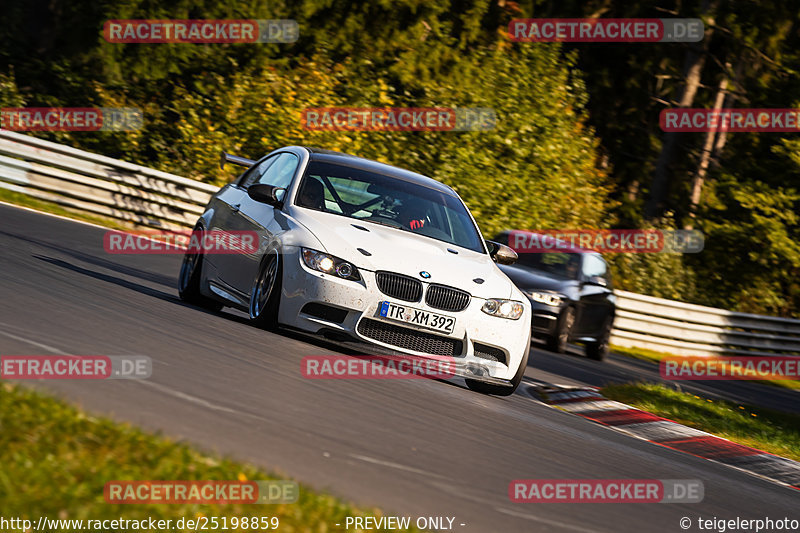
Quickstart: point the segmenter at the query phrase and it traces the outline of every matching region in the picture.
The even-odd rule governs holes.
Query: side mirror
[[[283,200],[286,190],[286,189],[277,187],[267,184],[256,183],[247,188],[248,196],[255,201],[273,206],[279,208],[282,206]]]
[[[503,244],[492,241],[486,241],[489,249],[489,253],[492,259],[499,264],[508,265],[515,263],[518,259],[517,253],[511,248]]]
[[[586,278],[584,283],[591,285],[594,285],[602,287],[608,287],[608,282],[604,277],[600,276],[591,276]]]

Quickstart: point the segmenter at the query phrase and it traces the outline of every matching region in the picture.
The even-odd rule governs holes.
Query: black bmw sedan
[[[523,249],[515,250],[520,257],[514,265],[500,265],[501,269],[529,299],[532,305],[532,335],[545,341],[550,350],[563,354],[569,342],[578,342],[585,346],[587,357],[601,361],[608,352],[608,344],[615,314],[615,301],[608,265],[600,254],[560,245],[557,252],[530,252]],[[514,247],[509,238],[511,231],[505,231],[494,237],[494,241]]]

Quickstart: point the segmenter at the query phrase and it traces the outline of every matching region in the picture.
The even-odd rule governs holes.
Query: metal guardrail
[[[218,187],[171,174],[13,132],[0,130],[0,187],[82,211],[154,228],[174,230],[193,226],[211,194],[217,191]]]
[[[0,187],[23,193],[39,199],[57,203],[71,208],[153,228],[174,230],[192,227],[210,197],[219,188],[204,183],[5,130],[0,130]],[[800,355],[800,320],[739,313],[616,290],[617,314],[611,339],[612,344],[688,356],[745,355],[753,356]]]
[[[686,356],[800,356],[800,320],[735,312],[638,294],[625,291],[615,291],[617,298],[617,314],[612,332],[611,343],[619,346],[640,348]]]

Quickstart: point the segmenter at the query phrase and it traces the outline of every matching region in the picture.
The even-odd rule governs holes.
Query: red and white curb
[[[756,449],[741,445],[720,437],[701,431],[603,397],[595,387],[576,387],[541,386],[535,389],[539,397],[547,404],[641,439],[675,450],[731,466],[747,472],[779,483],[800,490],[800,463]]]

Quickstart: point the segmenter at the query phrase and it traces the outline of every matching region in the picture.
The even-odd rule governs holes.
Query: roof
[[[454,196],[455,192],[451,187],[429,177],[394,166],[361,157],[325,149],[310,147],[303,147],[309,151],[311,161],[331,163],[376,173],[424,186],[449,195]]]

